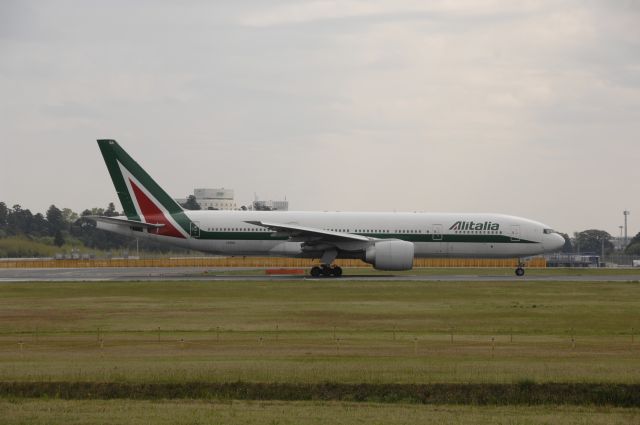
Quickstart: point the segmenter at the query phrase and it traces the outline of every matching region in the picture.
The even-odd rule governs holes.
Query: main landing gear
[[[515,271],[515,274],[520,277],[523,276],[524,276],[525,272],[524,266],[525,266],[524,262],[520,261]]]
[[[341,267],[337,266],[322,265],[320,266],[316,266],[312,267],[310,273],[312,277],[339,277],[342,275],[342,271]]]
[[[312,277],[339,277],[342,275],[342,271],[341,267],[332,264],[336,258],[338,253],[336,249],[326,249],[323,253],[320,259],[320,266],[315,266],[311,269],[310,273]]]

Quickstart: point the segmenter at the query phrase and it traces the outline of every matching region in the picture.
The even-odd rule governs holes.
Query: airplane
[[[520,258],[514,274],[524,276],[524,258],[559,250],[565,243],[564,238],[545,224],[524,218],[501,214],[481,213],[411,213],[389,212],[312,212],[221,210],[185,210],[153,180],[149,174],[113,139],[101,139],[97,141],[125,214],[114,217],[90,216],[98,228],[136,238],[144,238],[188,249],[228,256],[266,256],[320,259],[320,265],[311,268],[310,273],[312,277],[340,277],[343,270],[333,262],[337,259],[359,259],[379,270],[395,271],[412,269],[414,258],[438,257],[457,258]]]

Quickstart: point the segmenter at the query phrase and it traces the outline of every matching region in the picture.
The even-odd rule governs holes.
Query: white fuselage
[[[397,239],[414,242],[414,257],[470,257],[485,258],[526,257],[556,250],[564,244],[564,239],[544,224],[524,218],[499,214],[435,213],[373,213],[351,212],[284,212],[254,211],[185,211],[185,215],[193,222],[189,238],[182,239],[154,234],[153,229],[137,231],[106,223],[98,223],[99,228],[136,237],[144,237],[190,249],[222,255],[241,256],[274,256],[316,258],[322,255],[322,246],[316,246],[306,249],[304,242],[285,234],[280,234],[246,221],[275,222],[290,225],[301,226],[342,233],[356,234],[378,239]],[[337,243],[339,253],[337,258],[361,258],[363,245],[346,241]]]

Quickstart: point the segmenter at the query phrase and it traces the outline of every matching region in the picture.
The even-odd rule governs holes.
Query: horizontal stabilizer
[[[135,227],[151,229],[155,229],[160,228],[166,226],[163,224],[158,224],[146,223],[134,220],[127,219],[122,216],[111,217],[103,216],[83,216],[82,219],[87,219],[99,222],[124,226],[129,227]]]

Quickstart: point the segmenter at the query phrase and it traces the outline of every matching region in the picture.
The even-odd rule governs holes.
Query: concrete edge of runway
[[[168,268],[141,268],[67,268],[45,269],[38,268],[26,269],[0,269],[0,282],[90,282],[145,281],[289,281],[301,280],[322,281],[431,281],[497,281],[520,282],[552,281],[573,282],[640,282],[640,270],[635,274],[587,275],[572,274],[543,276],[529,275],[522,277],[503,275],[473,275],[469,274],[449,275],[440,275],[408,274],[396,275],[383,273],[374,275],[368,274],[347,273],[339,278],[313,277],[306,275],[272,275],[251,273],[253,269],[190,267]],[[235,274],[227,274],[232,270]]]

